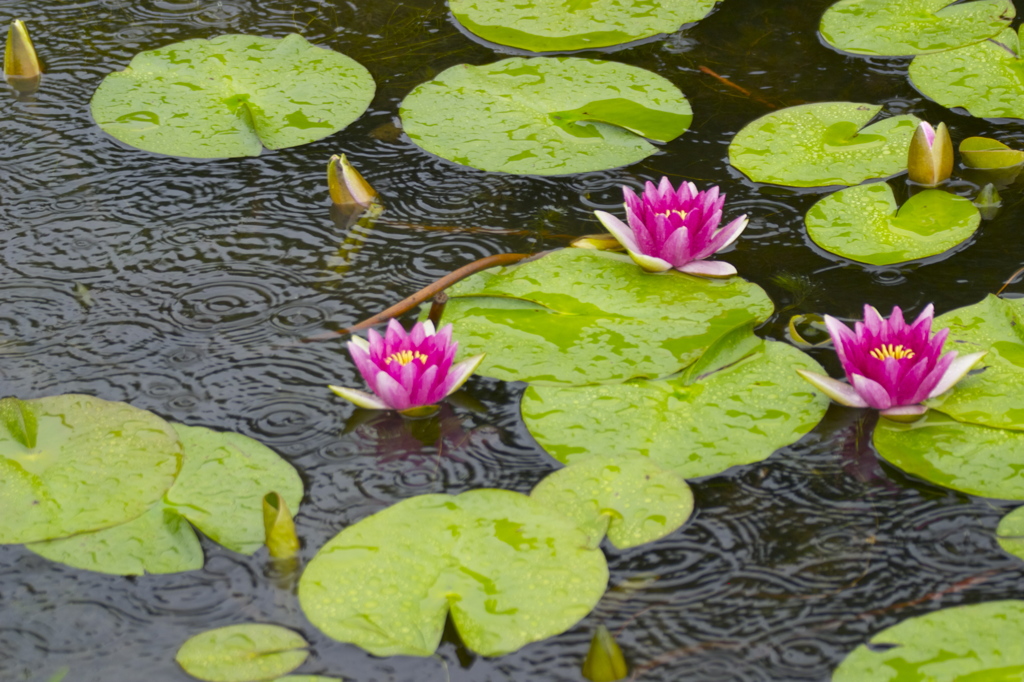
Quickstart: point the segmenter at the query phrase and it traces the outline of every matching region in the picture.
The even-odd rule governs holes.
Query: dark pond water
[[[1003,191],[1007,207],[956,253],[901,267],[870,269],[833,258],[808,242],[801,216],[825,191],[758,187],[727,166],[727,142],[744,124],[776,107],[830,99],[885,103],[886,110],[949,123],[955,140],[981,133],[1024,147],[1022,124],[975,120],[926,102],[907,82],[907,60],[844,57],[821,45],[814,29],[829,0],[728,0],[698,26],[606,54],[607,58],[650,68],[677,83],[694,105],[694,127],[659,154],[633,167],[564,178],[513,177],[461,168],[420,151],[395,128],[398,104],[412,87],[457,62],[486,63],[514,52],[479,44],[453,25],[442,0],[347,2],[339,0],[0,0],[0,20],[26,19],[47,68],[43,88],[22,100],[0,86],[0,393],[29,398],[74,391],[126,402],[188,424],[239,431],[273,447],[300,469],[309,493],[297,519],[305,559],[341,528],[410,495],[494,486],[526,492],[557,464],[532,441],[517,415],[522,386],[475,377],[460,405],[447,408],[434,431],[414,432],[400,418],[349,424],[352,408],[328,394],[325,383],[359,384],[342,340],[300,345],[299,338],[345,327],[378,311],[455,268],[484,255],[555,248],[568,236],[600,231],[590,211],[620,203],[620,185],[668,177],[723,185],[729,214],[750,213],[752,224],[727,259],[771,294],[779,311],[760,333],[781,340],[790,315],[809,311],[855,318],[863,302],[918,310],[933,301],[940,312],[975,302],[1001,285],[1022,259],[1020,186]],[[435,659],[377,658],[324,637],[304,620],[290,585],[272,576],[261,553],[250,559],[208,544],[204,571],[132,579],[93,574],[48,562],[17,546],[0,546],[0,681],[48,680],[65,667],[72,682],[185,682],[172,656],[186,638],[205,629],[252,620],[295,627],[312,642],[312,658],[299,670],[364,682],[579,680],[579,665],[596,624],[608,623],[643,681],[827,680],[840,659],[875,632],[904,618],[947,606],[1020,596],[1024,564],[1002,553],[992,535],[998,520],[1013,505],[969,498],[909,478],[878,460],[870,445],[872,416],[834,407],[814,433],[762,463],[696,481],[697,514],[685,527],[660,542],[623,552],[607,546],[612,587],[593,614],[566,634],[494,660],[468,653],[449,632]],[[123,68],[135,53],[185,39],[243,32],[278,37],[293,31],[356,58],[371,70],[379,89],[370,110],[346,130],[314,144],[243,160],[201,161],[168,158],[130,149],[103,134],[89,118],[87,102],[105,73]],[[323,173],[329,155],[345,151],[382,195],[388,209],[372,229],[343,230],[332,221]],[[701,72],[702,65],[748,89],[750,97]],[[978,187],[960,180],[953,189],[972,196]],[[837,375],[830,351],[817,356]]]

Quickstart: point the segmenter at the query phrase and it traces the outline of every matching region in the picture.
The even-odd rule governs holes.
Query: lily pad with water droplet
[[[262,148],[277,149],[309,143],[341,130],[363,113],[374,96],[375,84],[367,69],[345,55],[312,45],[302,36],[291,34],[282,39],[243,35],[224,35],[209,40],[192,39],[136,55],[125,70],[107,75],[90,102],[93,116],[102,129],[119,140],[140,149],[175,156],[199,158],[222,158],[260,155]]]
[[[925,680],[937,682],[974,682],[1019,680],[1024,673],[1024,647],[1019,636],[1024,627],[1024,600],[1003,600],[947,608],[907,619],[872,636],[869,642],[854,649],[840,664],[833,675],[832,682],[906,682],[910,680]]]
[[[559,249],[537,260],[475,274],[450,289],[444,320],[453,324],[461,355],[488,354],[477,373],[505,380],[568,384],[619,381],[639,376],[656,377],[673,373],[692,363],[713,341],[740,325],[766,320],[774,308],[762,288],[736,277],[718,281],[673,272],[646,274],[625,255],[582,249]]]
[[[537,52],[578,50],[615,45],[663,33],[672,33],[684,24],[699,21],[711,11],[718,0],[634,0],[627,2],[612,0],[523,0],[512,3],[501,0],[450,0],[450,8],[455,18],[471,32],[491,42]]]
[[[887,177],[905,171],[910,141],[919,122],[917,117],[910,115],[893,116],[868,124],[882,109],[879,105],[848,102],[829,102],[795,106],[765,115],[745,126],[729,144],[729,162],[754,181],[800,187],[839,185],[855,185],[870,179]]]
[[[935,410],[930,410],[922,420],[906,424],[881,418],[874,431],[873,442],[879,454],[890,463],[908,473],[940,486],[980,496],[1001,499],[1024,499],[1024,432],[995,428],[960,422]]]
[[[912,196],[902,207],[898,207],[892,189],[887,183],[880,182],[851,187],[829,195],[819,201],[808,211],[805,220],[809,235],[814,242],[829,252],[860,262],[875,265],[888,265],[905,262],[943,253],[970,238],[980,225],[981,217],[978,210],[970,200],[941,190],[925,190]]]
[[[1024,60],[1020,59],[1019,35],[1010,28],[991,39],[954,50],[916,57],[909,66],[909,74],[912,84],[925,96],[948,108],[961,107],[974,116],[986,118],[1024,118]]]
[[[948,50],[979,42],[996,35],[1007,27],[1016,14],[1012,0],[979,0],[954,4],[949,0],[840,0],[827,9],[822,17],[819,30],[826,42],[840,50],[857,54],[875,56],[917,55]]]
[[[576,525],[530,497],[510,491],[488,489],[465,492],[456,496],[429,494],[407,499],[351,525],[327,543],[309,564],[299,583],[299,601],[309,620],[331,638],[355,644],[378,656],[400,655],[429,656],[437,649],[448,612],[466,647],[484,656],[498,656],[567,630],[591,611],[605,590],[609,572],[602,552],[588,547],[585,534]]]
[[[930,400],[928,404],[960,421],[1007,429],[1024,430],[1024,299],[1004,299],[990,295],[978,303],[951,311],[935,319],[935,328],[949,327],[950,333],[943,350],[966,354],[984,351],[987,355],[976,365],[980,370],[964,378],[949,392]]]
[[[662,468],[647,457],[599,457],[560,470],[544,478],[531,492],[531,497],[551,507],[573,521],[589,535],[591,546],[596,546],[607,533],[609,539],[617,548],[624,549],[654,541],[676,530],[689,518],[694,506],[693,495],[685,480],[676,474]]]
[[[666,143],[683,133],[693,120],[690,105],[675,84],[652,72],[625,64],[577,58],[514,58],[482,66],[455,65],[412,91],[401,104],[400,114],[405,132],[420,147],[446,159],[482,170],[524,174],[553,175],[602,170],[634,163],[653,154],[658,149],[644,138]]]
[[[660,381],[634,380],[623,384],[564,388],[531,385],[523,395],[522,412],[527,427],[543,448],[570,467],[612,454],[648,456],[660,466],[688,479],[715,474],[734,466],[765,460],[777,449],[798,440],[819,422],[830,402],[797,375],[796,370],[823,371],[813,359],[788,344],[758,341],[754,351],[735,360],[742,352],[723,357],[697,375],[687,373]]]
[[[247,682],[272,679],[288,673],[301,665],[308,656],[308,644],[300,634],[283,627],[267,624],[240,624],[210,630],[189,638],[178,651],[175,659],[184,670],[194,677],[211,682]]]
[[[117,525],[139,517],[151,508],[172,485],[180,465],[181,447],[171,426],[156,415],[120,402],[110,402],[84,395],[72,394],[22,401],[10,397],[0,400],[0,525],[0,543],[22,543],[46,540]]]

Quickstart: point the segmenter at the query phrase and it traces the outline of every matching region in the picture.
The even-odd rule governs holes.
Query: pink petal
[[[353,403],[359,407],[367,409],[391,409],[390,406],[375,396],[359,390],[331,385],[327,387],[337,395]]]
[[[950,365],[946,372],[939,381],[933,390],[929,393],[929,398],[937,396],[947,391],[967,374],[973,367],[987,352],[979,352],[956,358]]]
[[[851,382],[856,391],[870,407],[877,409],[887,409],[893,406],[891,397],[882,385],[875,381],[860,374],[853,374],[851,378]]]
[[[409,393],[405,390],[401,384],[384,371],[377,374],[376,391],[381,400],[391,409],[402,410],[413,407]]]
[[[659,253],[660,257],[677,267],[687,263],[694,259],[691,255],[691,247],[688,233],[686,229],[678,229],[668,237]]]
[[[820,374],[804,370],[796,370],[799,375],[835,401],[843,405],[854,407],[867,407],[868,405],[852,386]]]
[[[458,364],[453,367],[446,378],[443,385],[444,396],[450,395],[461,387],[476,370],[485,357],[484,353],[469,358]]]
[[[729,223],[717,232],[708,245],[709,255],[716,253],[732,244],[744,230],[749,223],[745,214]]]
[[[352,358],[357,368],[364,380],[369,384],[371,389],[375,389],[373,381],[380,369],[378,365],[372,361],[370,354],[360,346],[350,341],[348,347]]]
[[[405,330],[395,318],[391,318],[388,324],[386,334],[384,338],[385,344],[389,349],[389,354],[395,350],[406,340],[407,336]]]
[[[603,225],[627,251],[636,252],[640,251],[639,247],[634,237],[633,230],[619,219],[611,214],[603,211],[598,210],[593,213]]]

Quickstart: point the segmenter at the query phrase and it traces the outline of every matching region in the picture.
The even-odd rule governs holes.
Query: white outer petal
[[[729,263],[722,261],[712,261],[699,260],[692,261],[676,269],[691,275],[710,278],[725,278],[737,275],[737,269]]]
[[[353,335],[349,342],[354,344],[361,349],[369,353],[369,344],[367,340],[363,337],[357,335]]]
[[[945,392],[963,378],[987,352],[978,352],[959,357],[955,359],[933,390],[929,393],[928,398],[937,396]]]
[[[359,407],[368,409],[387,410],[391,408],[377,397],[366,392],[354,389],[330,385],[327,387],[337,395],[351,402]]]
[[[648,256],[634,251],[627,248],[627,252],[634,262],[645,271],[655,273],[664,272],[672,268],[671,263],[660,258],[652,256]]]
[[[632,228],[613,215],[603,211],[598,210],[593,212],[602,224],[616,239],[624,247],[631,252],[639,252],[639,247],[636,241]]]
[[[469,358],[451,368],[450,373],[454,374],[456,378],[454,383],[449,389],[447,395],[455,392],[461,387],[476,370],[483,360],[486,354],[480,354]]]
[[[850,385],[820,374],[803,370],[796,370],[799,375],[838,403],[848,406],[861,408],[868,407],[867,403]]]

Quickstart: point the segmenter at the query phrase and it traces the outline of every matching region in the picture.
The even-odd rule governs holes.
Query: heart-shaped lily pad
[[[210,630],[189,638],[178,651],[175,659],[184,670],[194,677],[211,682],[248,682],[271,679],[288,673],[301,665],[308,656],[308,644],[302,636],[291,630],[279,626],[266,624],[241,624]]]
[[[787,344],[766,341],[749,354],[723,366],[716,362],[697,375],[688,373],[661,381],[634,380],[623,384],[564,388],[531,385],[524,394],[521,411],[527,426],[539,443],[558,460],[572,466],[606,455],[612,446],[619,455],[643,455],[687,479],[719,473],[733,466],[764,460],[779,448],[792,443],[813,428],[826,412],[828,399],[810,387],[794,370],[823,371],[811,357]]]
[[[997,34],[1006,28],[1015,16],[1015,9],[1011,0],[978,0],[954,4],[949,0],[841,0],[829,8],[823,15],[819,29],[823,38],[831,45],[840,50],[857,54],[890,56],[915,55],[948,50],[979,42]]]
[[[808,211],[805,220],[809,235],[814,242],[829,252],[860,262],[875,265],[887,265],[904,262],[942,253],[963,242],[974,234],[981,222],[980,213],[970,200],[937,189],[925,190],[912,196],[902,207],[898,207],[891,188],[885,181],[847,188],[829,195],[820,200]]]
[[[992,39],[954,50],[916,57],[910,64],[909,75],[913,84],[922,94],[948,108],[962,107],[974,116],[988,118],[1024,118],[1024,60],[1020,59],[1019,35],[1011,29],[1007,29]]]
[[[538,52],[578,50],[615,45],[663,33],[672,33],[684,24],[702,20],[713,8],[718,0],[661,0],[655,5],[648,1],[587,0],[522,0],[512,3],[501,0],[450,0],[450,8],[455,18],[474,34],[492,42]]]
[[[211,539],[236,552],[251,554],[264,545],[263,497],[273,490],[293,509],[297,509],[303,494],[303,486],[296,470],[271,450],[253,439],[237,434],[175,424],[174,428],[183,443],[183,461],[180,475],[161,501],[141,517],[128,523],[97,531],[28,546],[33,551],[49,559],[87,570],[123,575],[137,575],[145,573],[169,573],[202,568],[203,556],[197,537],[187,521],[191,521]]]
[[[70,394],[24,401],[11,398],[0,400],[0,521],[0,543],[23,543],[51,539],[121,524],[143,515],[171,486],[178,471],[182,449],[170,424],[155,415],[119,402],[110,402],[84,395]]]
[[[758,286],[736,277],[714,281],[673,271],[660,274],[643,273],[626,255],[572,248],[555,251],[535,261],[479,273],[451,287],[444,322],[452,322],[462,355],[488,354],[477,373],[502,379],[561,384],[582,384],[668,375],[690,364],[719,337],[738,326],[767,319],[774,306]]]
[[[1024,507],[1019,507],[1009,513],[1000,520],[996,530],[996,538],[1003,550],[1024,560]]]
[[[1024,647],[1020,635],[1024,627],[1024,600],[1004,600],[948,608],[905,620],[874,635],[867,644],[860,645],[845,658],[833,674],[832,682],[907,682],[914,680],[937,682],[1008,682],[1021,679],[1024,674]]]
[[[1024,162],[1024,151],[1015,150],[996,140],[984,137],[969,137],[960,142],[959,149],[964,166],[976,169],[1001,169],[1012,168]]]
[[[91,105],[93,118],[108,134],[134,147],[164,154],[197,158],[221,158],[259,155],[263,146],[274,150],[315,141],[344,128],[363,113],[374,96],[375,84],[367,69],[345,55],[315,46],[295,33],[280,39],[243,35],[223,35],[210,40],[192,39],[136,55],[126,70],[108,75],[94,94]]]
[[[867,125],[882,109],[877,105],[848,102],[829,102],[795,106],[765,115],[745,126],[729,144],[729,162],[755,181],[800,187],[858,184],[866,180],[894,175],[905,170],[910,141],[919,122],[917,117],[910,115],[893,116]]]
[[[874,431],[873,442],[879,454],[890,463],[908,473],[943,487],[981,496],[1000,499],[1024,499],[1024,433],[960,422],[935,410],[929,410],[923,419],[908,425],[881,418]]]
[[[675,85],[655,73],[625,64],[577,58],[536,58],[510,58],[484,66],[455,65],[412,91],[402,103],[400,112],[405,132],[417,145],[445,159],[484,170],[524,174],[554,175],[600,170],[631,164],[652,154],[658,149],[644,138],[666,143],[684,132],[692,120],[690,105]]]
[[[26,545],[28,549],[50,560],[86,570],[119,575],[165,574],[202,569],[204,562],[204,555],[198,537],[185,519],[161,502],[136,519],[107,529],[79,534],[69,537]]]
[[[1024,299],[1002,299],[990,294],[979,303],[951,311],[937,318],[935,324],[937,328],[947,327],[951,330],[943,350],[955,350],[962,354],[986,351],[986,356],[977,364],[984,370],[970,375],[959,382],[954,390],[929,401],[929,405],[961,421],[1008,429],[1024,430]]]
[[[439,643],[448,611],[467,648],[486,656],[497,656],[564,631],[587,615],[604,593],[609,572],[602,552],[588,547],[583,531],[545,505],[522,494],[502,490],[472,490],[456,496],[433,494],[408,498],[349,527],[326,544],[309,564],[299,583],[299,601],[309,620],[331,638],[355,644],[378,656],[400,655],[431,656]]]

